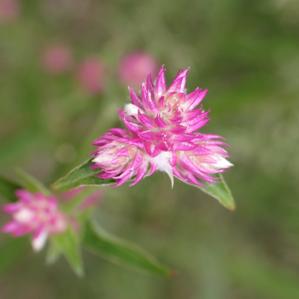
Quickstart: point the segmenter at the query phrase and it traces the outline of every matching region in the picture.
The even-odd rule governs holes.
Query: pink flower
[[[100,170],[99,177],[106,179],[114,179],[118,186],[129,180],[133,180],[132,186],[145,176],[151,175],[157,170],[167,172],[173,185],[174,176],[187,183],[201,186],[203,182],[215,182],[214,174],[220,173],[233,165],[227,159],[228,155],[221,137],[217,135],[199,133],[197,130],[204,126],[208,121],[208,113],[197,107],[208,92],[197,87],[192,93],[187,93],[185,88],[188,69],[180,70],[171,85],[167,88],[165,80],[165,68],[162,67],[154,83],[149,75],[146,82],[142,83],[140,96],[130,89],[131,103],[126,105],[124,109],[120,111],[120,117],[127,129],[112,129],[94,143],[97,148],[93,160],[95,168]]]
[[[146,77],[149,73],[155,74],[158,68],[157,64],[154,58],[147,53],[139,52],[135,52],[123,57],[120,63],[119,70],[119,74],[120,78],[124,84],[133,86],[135,87],[141,84]]]
[[[3,22],[14,21],[18,17],[20,13],[19,2],[16,0],[0,0],[0,23]]]
[[[61,212],[59,210],[56,198],[52,196],[47,196],[40,193],[31,193],[25,190],[18,190],[16,194],[19,200],[15,203],[8,204],[4,205],[4,211],[12,216],[12,220],[2,227],[2,231],[16,237],[28,234],[32,234],[32,245],[34,250],[37,251],[41,250],[44,246],[49,236],[51,235],[60,233],[66,230],[67,226],[67,220],[65,215]]]
[[[92,94],[96,94],[102,91],[104,87],[104,74],[105,72],[104,67],[102,63],[99,59],[94,57],[90,57],[83,61],[79,67],[78,73],[77,77],[79,82],[83,89],[87,90],[88,92]]]
[[[55,74],[60,74],[69,70],[70,70],[73,64],[73,59],[72,54],[70,50],[67,46],[60,44],[62,45],[56,44],[58,45],[53,45],[47,48],[42,54],[42,64],[45,70],[50,73]]]

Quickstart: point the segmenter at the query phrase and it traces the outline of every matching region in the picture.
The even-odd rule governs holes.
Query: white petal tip
[[[218,169],[225,169],[233,166],[233,164],[229,161],[223,157],[217,154],[213,157],[215,157],[215,162],[213,166]]]
[[[100,156],[96,156],[93,160],[92,158],[92,162],[95,163],[100,163],[101,161],[101,157]]]
[[[169,176],[171,183],[171,187],[173,190],[174,186],[174,178],[172,174],[171,176]]]
[[[139,109],[136,105],[129,103],[131,104],[126,104],[124,108],[124,110],[127,115],[131,115],[134,116],[138,114]]]
[[[32,246],[34,251],[37,252],[41,251],[45,245],[45,244],[47,240],[48,236],[47,232],[42,232],[44,233],[40,233],[37,237],[33,238],[32,242]]]
[[[161,152],[159,155],[154,158],[153,157],[153,162],[154,162],[158,170],[159,170],[166,173],[170,179],[171,183],[171,187],[173,188],[174,184],[174,178],[172,168],[170,164],[171,154],[170,152]]]

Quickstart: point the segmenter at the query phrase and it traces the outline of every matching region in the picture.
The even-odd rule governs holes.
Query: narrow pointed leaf
[[[202,187],[200,187],[201,190],[214,198],[219,201],[219,203],[223,205],[226,208],[230,210],[235,210],[235,202],[232,194],[222,175],[220,175],[222,174],[218,175],[218,180],[216,183],[212,184],[206,184]]]
[[[84,274],[83,269],[82,261],[78,236],[70,229],[65,232],[61,234],[55,235],[52,239],[52,245],[50,245],[55,247],[51,249],[49,249],[53,252],[49,254],[51,255],[54,251],[54,258],[57,258],[60,253],[62,253],[66,258],[70,265],[74,271],[78,276],[82,276]],[[51,259],[53,256],[50,259],[51,262]]]
[[[63,191],[72,188],[82,186],[95,186],[102,185],[102,186],[110,184],[114,181],[110,180],[103,180],[97,177],[98,171],[92,169],[91,166],[92,162],[89,160],[71,170],[68,174],[61,178],[53,184],[53,188],[56,190]]]
[[[0,193],[7,201],[11,201],[13,202],[17,200],[16,193],[15,195],[16,190],[21,189],[22,187],[16,183],[9,180],[5,178],[1,177],[0,178]]]
[[[119,264],[123,264],[138,269],[152,273],[166,276],[172,273],[168,268],[162,265],[152,256],[140,248],[136,246],[118,238],[111,235],[99,227],[95,227],[95,224],[88,223],[86,227],[84,238],[84,244],[93,252],[102,256],[102,257]]]

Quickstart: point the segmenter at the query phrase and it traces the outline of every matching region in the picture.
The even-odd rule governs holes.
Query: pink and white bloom
[[[56,44],[47,47],[42,54],[42,65],[46,72],[53,74],[60,74],[70,70],[72,68],[73,64],[73,56],[71,51],[69,47],[63,44]]]
[[[91,94],[95,94],[99,93],[103,90],[104,86],[104,82],[105,70],[103,63],[96,57],[89,57],[84,60],[79,66],[77,77],[80,84],[82,88],[89,92]]]
[[[147,53],[143,52],[134,52],[125,56],[124,56],[120,62],[119,69],[119,76],[121,80],[124,84],[136,87],[142,83],[146,78],[148,74],[156,74],[158,67],[156,60],[152,56]]]
[[[18,190],[16,194],[18,198],[18,202],[4,205],[4,211],[12,216],[12,220],[2,227],[2,231],[16,237],[28,234],[32,234],[32,246],[35,251],[40,251],[44,246],[49,236],[56,234],[61,233],[67,229],[68,223],[66,216],[59,210],[57,201],[55,197],[45,195],[41,193],[32,193],[25,190]]]
[[[208,92],[197,87],[192,93],[186,93],[186,80],[189,69],[184,69],[178,72],[173,82],[167,87],[165,77],[165,68],[162,67],[154,83],[149,75],[146,81],[142,83],[140,96],[130,87],[131,103],[126,105],[124,109],[120,111],[120,117],[127,129],[113,129],[95,142],[97,149],[94,155],[94,167],[100,170],[99,178],[108,179],[114,179],[118,185],[133,179],[133,184],[140,181],[140,177],[149,176],[157,170],[166,172],[169,176],[173,185],[173,178],[175,177],[187,183],[200,186],[205,182],[215,182],[214,175],[222,172],[233,165],[227,160],[228,155],[221,137],[217,135],[199,133],[198,130],[208,123],[208,113],[198,106]],[[140,173],[138,180],[134,179]]]

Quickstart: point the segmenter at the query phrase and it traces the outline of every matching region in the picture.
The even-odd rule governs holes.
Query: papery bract
[[[32,234],[32,245],[34,250],[37,251],[41,250],[45,244],[49,236],[55,234],[60,233],[66,230],[68,224],[66,216],[59,210],[57,200],[55,197],[45,195],[41,193],[32,193],[25,190],[18,190],[16,194],[18,198],[18,202],[4,205],[4,211],[12,216],[12,220],[2,227],[2,231],[16,237],[28,234]]]

